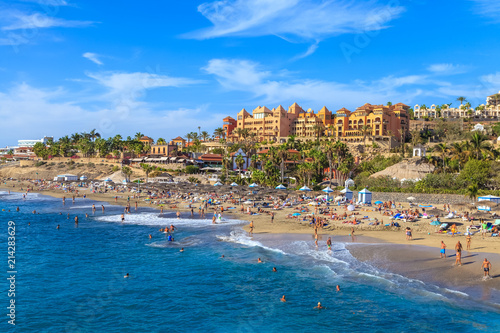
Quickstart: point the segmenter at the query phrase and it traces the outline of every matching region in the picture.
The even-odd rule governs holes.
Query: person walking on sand
[[[252,220],[249,226],[250,228],[250,233],[253,234],[254,224]]]
[[[490,269],[492,266],[490,262],[485,258],[482,264],[482,267],[484,271],[484,277],[490,277],[490,272],[489,274]]]
[[[469,232],[466,237],[466,250],[469,251],[470,251],[471,241],[471,236]]]
[[[458,241],[455,247],[456,253],[456,258],[455,265],[460,264],[458,265],[462,266],[461,257],[461,253],[463,248],[461,243]]]
[[[412,240],[412,231],[410,227],[407,227],[406,230],[406,240]]]
[[[446,258],[446,252],[445,254],[446,246],[445,244],[442,240],[441,242],[440,257],[441,258]]]

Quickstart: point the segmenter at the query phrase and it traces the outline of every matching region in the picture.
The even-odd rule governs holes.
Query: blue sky
[[[34,139],[46,135],[59,136],[95,129],[105,137],[117,134],[132,136],[139,131],[152,137],[170,139],[200,128],[211,133],[222,124],[222,118],[245,108],[249,111],[260,105],[289,107],[294,101],[306,109],[318,110],[324,105],[333,111],[346,107],[351,110],[365,103],[442,104],[452,102],[455,107],[457,96],[465,96],[473,106],[484,103],[486,96],[500,91],[500,42],[500,2],[496,0],[388,0],[380,1],[310,0],[156,1],[0,0],[0,146],[13,145],[20,139]]]

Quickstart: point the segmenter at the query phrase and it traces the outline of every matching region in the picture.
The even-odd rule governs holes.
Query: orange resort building
[[[352,112],[344,108],[341,109],[336,112],[335,126],[335,135],[336,139],[346,142],[363,142],[368,138],[369,141],[389,141],[394,140],[398,141],[409,136],[409,106],[402,103],[388,106],[384,105],[372,105],[367,103]]]
[[[295,102],[286,111],[281,105],[271,110],[264,106],[259,106],[250,113],[243,109],[237,114],[236,125],[230,132],[231,125],[229,121],[234,119],[230,117],[223,118],[228,141],[235,142],[253,137],[256,141],[285,142],[288,136],[295,135],[298,140],[305,141],[310,141],[320,137],[328,136],[333,140],[340,140],[348,143],[363,142],[368,136],[368,140],[400,141],[402,137],[409,136],[409,118],[408,114],[409,106],[399,103],[391,106],[366,104],[358,108],[353,112],[343,108],[334,113],[324,107],[317,113],[310,109],[306,111]]]
[[[146,145],[152,145],[154,141],[153,139],[147,136],[143,136],[138,140],[141,142],[145,144]]]

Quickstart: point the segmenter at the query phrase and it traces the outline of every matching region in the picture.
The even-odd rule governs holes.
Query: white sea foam
[[[468,297],[470,296],[466,293],[460,291],[448,289],[449,288],[445,288],[443,289],[450,293],[456,294],[464,297]]]
[[[268,247],[246,235],[246,233],[242,230],[232,230],[229,235],[217,235],[216,237],[221,241],[235,243],[244,245],[250,247],[260,247],[264,249],[280,253],[286,255],[286,253],[280,249]]]
[[[161,217],[159,212],[157,213],[124,214],[125,220],[123,224],[145,225],[152,226],[162,226],[160,227],[168,226],[172,224],[176,226],[187,226],[200,227],[213,225],[214,226],[242,223],[238,220],[234,220],[224,219],[220,222],[214,225],[212,224],[212,220],[206,219],[187,219],[172,217]],[[106,222],[121,223],[121,214],[116,214],[110,215],[96,217],[95,219],[99,221]]]

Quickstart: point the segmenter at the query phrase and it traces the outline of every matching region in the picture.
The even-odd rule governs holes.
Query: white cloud
[[[66,20],[58,18],[45,15],[40,13],[28,14],[17,12],[10,12],[10,17],[7,18],[13,23],[2,27],[1,30],[6,31],[20,30],[27,29],[38,29],[58,27],[83,27],[88,26],[95,23],[90,21],[76,21]]]
[[[45,6],[50,6],[54,7],[63,6],[67,6],[69,5],[67,1],[63,0],[23,0],[21,1],[27,2],[31,2],[39,4]]]
[[[250,93],[255,100],[255,105],[264,104],[273,105],[297,102],[308,107],[319,108],[325,105],[330,108],[337,109],[344,107],[352,109],[367,103],[378,104],[390,101],[411,104],[424,97],[441,98],[455,98],[461,93],[479,100],[484,99],[486,88],[479,85],[450,83],[446,81],[436,79],[436,74],[430,74],[426,73],[401,76],[388,75],[380,79],[369,81],[356,80],[348,83],[294,77],[280,78],[272,72],[263,69],[260,64],[246,60],[211,59],[203,70],[215,76],[216,80],[228,91],[241,91]],[[500,74],[499,75],[485,78],[493,82],[500,79]]]
[[[459,74],[463,73],[467,70],[464,66],[451,64],[452,63],[439,63],[437,64],[433,64],[427,67],[427,70],[434,73],[443,75],[448,74]]]
[[[474,2],[475,12],[481,15],[486,17],[496,19],[498,23],[500,19],[500,2],[496,0],[470,0],[470,1]]]
[[[86,97],[80,97],[68,103],[67,98],[74,98],[70,92],[61,88],[40,89],[24,83],[13,85],[8,91],[0,91],[0,142],[4,145],[14,145],[18,139],[40,138],[45,135],[59,137],[76,132],[80,132],[94,128],[105,137],[113,136],[120,133],[124,137],[140,131],[154,137],[172,138],[189,132],[199,126],[210,132],[216,127],[220,126],[221,119],[226,115],[210,113],[206,105],[190,108],[168,109],[158,107],[153,108],[148,103],[140,103],[132,106],[128,105],[118,105],[111,107],[101,107],[95,106],[84,108],[78,102],[86,102]]]
[[[87,73],[87,76],[97,81],[102,86],[106,88],[108,92],[104,97],[105,99],[114,101],[116,103],[134,103],[146,90],[163,87],[181,87],[201,83],[202,81],[179,77],[172,77],[165,75],[152,73],[136,72],[132,73],[118,72],[100,72],[96,73]]]
[[[82,55],[82,56],[99,65],[103,65],[102,61],[100,61],[99,56],[99,55],[89,52],[87,52]]]
[[[206,2],[198,7],[198,11],[212,23],[212,27],[186,34],[185,37],[197,39],[206,39],[227,36],[239,36],[250,37],[275,35],[287,40],[294,38],[300,41],[313,42],[316,46],[311,46],[304,56],[314,53],[318,42],[326,38],[347,33],[357,33],[378,30],[386,28],[389,22],[400,16],[405,9],[398,5],[384,4],[378,1],[310,0],[257,0],[253,1],[239,0],[232,1],[226,0]]]
[[[59,27],[72,28],[81,27],[85,27],[95,23],[90,21],[71,21],[45,15],[46,14],[36,13],[32,14],[16,13],[9,19],[14,22],[9,25],[2,27],[2,30],[7,31],[27,29],[39,29]]]

